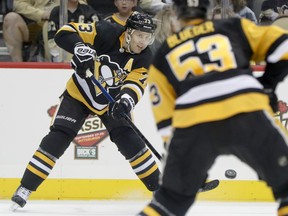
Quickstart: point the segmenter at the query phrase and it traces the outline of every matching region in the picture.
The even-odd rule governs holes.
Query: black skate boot
[[[11,199],[13,203],[12,204],[10,208],[11,211],[14,211],[17,210],[20,206],[21,208],[25,206],[26,202],[29,197],[31,193],[31,191],[20,185],[17,189],[15,193],[13,195]]]

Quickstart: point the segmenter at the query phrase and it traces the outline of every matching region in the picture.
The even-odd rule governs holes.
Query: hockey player
[[[288,216],[288,149],[287,132],[281,124],[274,119],[272,109],[277,110],[277,100],[274,92],[277,85],[288,74],[288,35],[284,30],[273,26],[261,27],[246,19],[234,18],[219,20],[207,20],[206,16],[209,0],[192,1],[188,0],[173,0],[182,26],[181,30],[167,39],[158,51],[148,72],[148,81],[150,88],[152,107],[156,123],[160,134],[166,139],[169,130],[171,140],[169,144],[165,166],[160,181],[160,186],[153,199],[142,211],[139,215],[183,216],[193,203],[198,190],[206,176],[207,172],[219,155],[226,154],[233,154],[246,163],[258,173],[259,177],[271,187],[275,198],[279,201],[278,216]],[[264,74],[259,80],[253,77],[249,61],[266,61],[266,66]]]
[[[65,91],[61,97],[61,103],[50,128],[50,132],[43,139],[29,163],[21,180],[21,184],[12,197],[12,210],[23,207],[32,191],[36,191],[39,186],[48,176],[57,161],[63,154],[77,134],[89,114],[97,114],[109,132],[111,141],[115,143],[120,152],[130,164],[133,170],[150,192],[158,189],[158,183],[159,169],[150,151],[122,117],[123,113],[129,115],[144,94],[146,83],[148,66],[150,62],[151,51],[146,47],[153,42],[155,26],[150,16],[145,14],[134,13],[127,19],[126,30],[122,27],[103,21],[91,23],[70,23],[63,26],[55,36],[55,41],[58,46],[73,54],[71,63],[75,72],[67,83]],[[114,104],[109,104],[108,112],[108,101],[101,91],[95,88],[90,79],[85,77],[87,68],[93,72],[103,86],[116,101]]]

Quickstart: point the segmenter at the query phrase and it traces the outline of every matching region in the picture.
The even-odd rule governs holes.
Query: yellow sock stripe
[[[147,152],[134,161],[130,162],[130,163],[132,167],[137,165],[143,161],[152,154],[149,152],[151,151],[147,151]]]
[[[145,207],[145,209],[143,211],[146,215],[151,216],[161,216],[157,211],[149,206]]]
[[[47,177],[48,176],[44,174],[33,167],[29,164],[28,163],[27,169],[29,170],[36,175],[42,178],[42,179],[46,179]]]
[[[146,172],[139,175],[136,175],[141,179],[142,179],[148,176],[152,173],[158,168],[157,164],[156,163],[153,167]]]
[[[278,216],[287,216],[288,214],[288,206],[287,206],[280,208],[278,211]]]
[[[55,163],[55,162],[45,155],[40,152],[36,151],[34,155],[38,157],[47,163],[51,166],[54,167]]]

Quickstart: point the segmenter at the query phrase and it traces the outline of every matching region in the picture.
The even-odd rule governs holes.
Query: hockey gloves
[[[264,88],[263,90],[265,94],[269,97],[269,102],[270,106],[272,109],[274,113],[278,112],[278,98],[275,92],[276,85],[269,79],[267,77],[261,76],[263,77],[258,77],[257,80],[262,84]]]
[[[96,56],[96,52],[92,46],[88,44],[85,44],[81,42],[80,42],[76,44],[74,48],[74,54],[71,60],[71,66],[82,79],[86,78],[86,72],[88,69],[93,72],[94,70],[94,60]]]
[[[113,119],[118,119],[122,118],[126,115],[128,115],[133,108],[134,108],[135,104],[133,100],[130,96],[126,97],[123,97],[122,95],[121,99],[112,103],[109,103],[108,108],[108,114],[110,117],[111,115]]]

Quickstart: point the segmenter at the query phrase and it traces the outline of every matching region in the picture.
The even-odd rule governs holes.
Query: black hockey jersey
[[[99,17],[97,15],[95,10],[90,6],[85,4],[80,4],[79,2],[77,9],[73,12],[72,12],[68,10],[68,22],[86,23],[90,23],[94,22],[99,21]],[[48,40],[53,39],[56,33],[59,29],[60,27],[59,22],[60,6],[57,6],[52,9],[48,23]]]
[[[126,51],[122,48],[123,46],[125,29],[117,25],[104,21],[100,21],[95,23],[89,24],[71,23],[64,26],[57,32],[55,39],[57,45],[69,52],[73,53],[75,43],[81,40],[86,43],[92,44],[97,53],[97,59],[95,62],[95,67],[94,74],[96,78],[113,98],[126,93],[130,95],[136,104],[141,98],[147,85],[147,72],[151,59],[151,52],[148,47],[139,54],[132,54]],[[81,79],[73,74],[66,87],[70,95],[85,104],[90,110],[99,115],[103,114],[107,109],[108,101],[99,89],[95,87],[89,78],[85,79]]]
[[[253,76],[250,67],[250,59],[257,62],[266,60],[267,65],[265,74],[275,77],[273,86],[283,78],[283,74],[287,74],[288,61],[288,40],[287,33],[283,30],[274,26],[269,27],[259,26],[245,19],[232,18],[232,19],[206,21],[196,24],[191,22],[178,33],[168,37],[157,53],[149,71],[148,83],[150,84],[150,96],[154,114],[158,129],[164,140],[171,136],[171,128],[184,128],[203,123],[226,119],[237,114],[262,110],[272,111],[269,105],[269,99],[263,92],[263,86]]]

